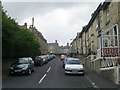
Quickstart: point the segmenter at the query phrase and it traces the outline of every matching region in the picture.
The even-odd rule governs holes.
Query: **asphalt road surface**
[[[64,70],[62,66],[62,60],[61,62],[59,58],[56,58],[50,61],[46,64],[42,66],[38,67],[35,67],[35,72],[34,72],[30,75],[23,75],[9,76],[9,75],[4,78],[3,79],[2,84],[2,88],[93,88],[97,87],[87,76],[87,74],[89,75],[89,73],[86,74],[85,72],[85,76],[79,75],[65,75]]]

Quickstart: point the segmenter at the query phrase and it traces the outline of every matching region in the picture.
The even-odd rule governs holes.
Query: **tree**
[[[2,10],[2,54],[3,58],[12,58],[27,56],[32,56],[30,57],[34,56],[39,55],[41,51],[40,50],[40,45],[36,38],[36,36],[35,38],[32,32],[31,32],[26,28],[19,26],[15,21],[15,19],[13,19],[5,14],[7,13]]]

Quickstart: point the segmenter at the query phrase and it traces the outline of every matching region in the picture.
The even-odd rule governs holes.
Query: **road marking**
[[[47,71],[48,73],[51,69],[51,68],[50,66],[49,69]]]
[[[86,76],[85,76],[91,84],[92,84],[93,88],[98,88],[98,86],[94,83]]]
[[[40,80],[38,83],[41,83],[43,80],[47,75],[48,74],[44,74],[44,75]],[[50,66],[47,71],[48,73],[51,69],[51,68]]]
[[[46,76],[46,74],[40,79],[39,83],[41,83]]]

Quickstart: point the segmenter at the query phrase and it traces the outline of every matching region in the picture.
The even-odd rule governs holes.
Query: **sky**
[[[4,0],[2,3],[4,10],[6,10],[8,15],[15,19],[20,25],[24,25],[24,23],[27,23],[29,27],[32,23],[32,19],[34,16],[34,26],[41,32],[48,43],[54,43],[56,39],[61,47],[61,45],[67,45],[67,43],[70,43],[76,36],[78,32],[81,32],[83,26],[87,25],[91,17],[91,15],[96,9],[100,3],[101,2],[105,1],[103,0],[87,0],[82,1],[74,0],[74,2],[70,0],[63,0],[65,1],[55,0],[57,1],[52,0],[48,1],[49,0],[44,0],[44,3],[42,0],[40,1],[36,0],[32,1],[28,0],[21,0],[21,2],[17,2],[14,0]]]

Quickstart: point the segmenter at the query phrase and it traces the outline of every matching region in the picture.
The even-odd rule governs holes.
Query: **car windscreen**
[[[66,62],[68,63],[66,64],[80,64],[80,61],[78,60],[71,60]]]
[[[42,58],[38,56],[36,57],[34,58],[37,59]]]
[[[29,64],[29,61],[25,59],[20,59],[15,63],[24,64]]]
[[[42,58],[46,58],[46,56],[39,56]]]
[[[43,59],[39,56],[38,56],[36,57],[35,57],[34,61],[38,61]]]

